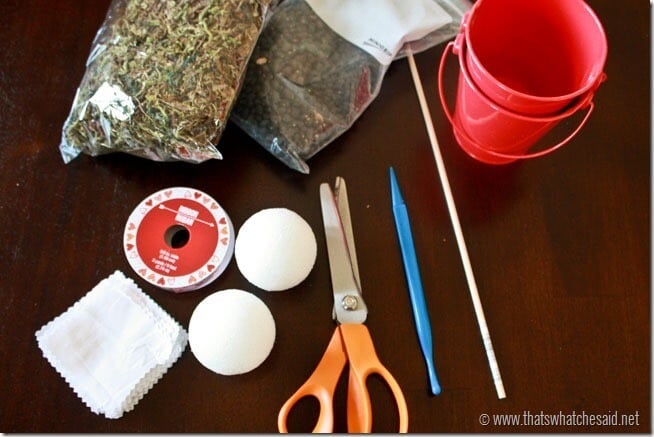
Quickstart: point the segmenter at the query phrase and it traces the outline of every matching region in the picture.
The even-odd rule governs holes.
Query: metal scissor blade
[[[334,190],[334,195],[346,240],[353,273],[360,293],[362,290],[358,267],[358,263],[356,254],[349,206],[347,190],[345,180],[341,177],[337,177],[335,181]]]
[[[340,323],[363,323],[367,316],[367,309],[360,292],[358,282],[355,278],[353,266],[347,241],[340,214],[331,187],[324,182],[320,187],[321,206],[328,253],[334,300],[335,319]]]

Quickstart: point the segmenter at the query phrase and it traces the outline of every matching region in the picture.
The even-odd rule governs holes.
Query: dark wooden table
[[[329,272],[318,195],[319,184],[341,175],[347,179],[363,288],[371,312],[367,321],[380,357],[400,382],[408,402],[411,432],[561,431],[650,431],[650,4],[644,0],[624,2],[590,1],[605,26],[609,42],[608,79],[596,95],[597,109],[573,143],[545,158],[492,167],[472,160],[458,147],[437,100],[434,75],[444,44],[417,56],[508,397],[498,401],[492,382],[452,228],[406,60],[395,62],[387,73],[380,96],[349,131],[310,161],[311,174],[304,175],[288,170],[231,123],[218,145],[225,159],[201,164],[157,163],[119,153],[98,158],[83,156],[65,166],[58,151],[61,128],[82,75],[91,40],[104,17],[109,1],[6,1],[0,3],[0,238],[4,267],[0,276],[0,432],[275,432],[278,408],[314,369],[332,332]],[[91,413],[41,355],[33,334],[117,268],[136,280],[140,287],[186,328],[194,308],[205,296],[220,289],[239,288],[254,293],[268,305],[276,321],[277,339],[271,355],[259,368],[242,376],[222,377],[203,368],[189,350],[136,406],[121,419],[111,420]],[[169,186],[191,186],[209,193],[223,205],[237,228],[252,214],[267,207],[285,207],[300,213],[312,227],[318,239],[318,260],[308,279],[291,291],[267,294],[246,282],[233,261],[219,279],[202,290],[177,295],[149,286],[131,270],[120,246],[127,215],[146,195]],[[443,392],[437,397],[428,395],[426,374],[416,336],[390,207],[388,166],[396,169],[411,216],[434,337],[435,355]],[[633,426],[537,426],[545,415],[587,416],[599,414],[631,417]],[[383,384],[371,379],[376,431],[393,431],[397,419]],[[345,383],[342,379],[336,401],[338,431],[345,431]],[[515,426],[493,424],[500,413],[532,420]],[[457,72],[453,62],[446,70],[446,86],[453,93]],[[308,427],[311,417],[294,416],[297,428]],[[564,135],[575,120],[561,124],[553,134]],[[304,406],[307,416],[314,414],[312,403]],[[485,413],[492,422],[484,426]]]

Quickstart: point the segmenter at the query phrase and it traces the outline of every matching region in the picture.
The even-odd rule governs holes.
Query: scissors
[[[347,415],[348,431],[356,433],[370,433],[372,426],[371,400],[366,385],[367,376],[378,374],[390,388],[395,400],[399,414],[399,432],[408,432],[408,414],[406,402],[401,388],[393,376],[382,364],[377,357],[371,336],[364,323],[367,317],[367,307],[362,297],[345,182],[343,178],[337,177],[335,185],[335,195],[329,185],[323,182],[320,187],[320,197],[330,268],[334,302],[332,317],[337,325],[325,352],[317,367],[307,380],[283,405],[278,416],[278,427],[280,432],[287,432],[287,420],[289,413],[301,398],[310,396],[318,400],[320,407],[319,417],[313,432],[333,432],[334,419],[333,400],[335,389],[345,365],[349,361],[349,373],[347,399]]]

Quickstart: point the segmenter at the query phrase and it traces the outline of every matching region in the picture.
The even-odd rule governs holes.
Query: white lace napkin
[[[96,414],[102,414],[109,418],[118,418],[132,409],[174,363],[185,349],[188,339],[186,331],[131,280],[125,277],[122,272],[117,271],[99,283],[89,292],[67,310],[36,332],[38,344],[44,356],[66,381],[87,406]]]

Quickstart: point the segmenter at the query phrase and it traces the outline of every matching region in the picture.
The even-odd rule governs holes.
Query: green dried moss
[[[185,1],[163,0],[114,0],[104,23],[96,37],[86,70],[62,134],[61,153],[67,163],[81,152],[93,155],[119,151],[158,160],[179,160],[198,162],[221,156],[214,145],[225,127],[232,105],[239,91],[245,67],[259,35],[270,0],[195,0]],[[132,100],[133,110],[118,116],[90,101],[104,83],[121,90]]]

